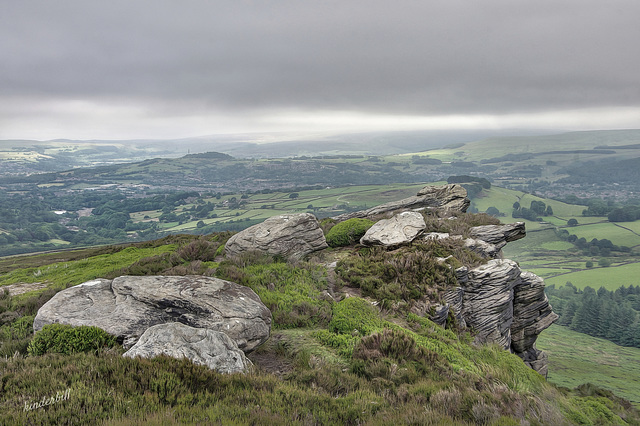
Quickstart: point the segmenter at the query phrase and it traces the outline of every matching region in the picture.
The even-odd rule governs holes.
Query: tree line
[[[566,326],[575,331],[611,341],[621,346],[640,347],[640,286],[621,287],[612,292],[602,287],[596,291],[590,287],[586,287],[582,290],[576,288],[570,281],[558,288],[553,285],[548,285],[545,289],[553,309],[559,316],[557,324]]]

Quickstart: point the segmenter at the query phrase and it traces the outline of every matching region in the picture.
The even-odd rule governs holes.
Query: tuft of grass
[[[331,247],[339,247],[351,245],[357,243],[370,227],[373,226],[374,222],[368,219],[352,218],[339,223],[335,225],[327,232],[326,237],[327,244]]]

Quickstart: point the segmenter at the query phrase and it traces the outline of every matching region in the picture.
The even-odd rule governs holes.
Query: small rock
[[[137,357],[152,358],[163,355],[179,359],[186,358],[197,364],[206,366],[221,373],[227,374],[240,372],[244,372],[253,364],[246,357],[243,351],[224,333],[212,330],[192,327],[176,322],[155,325],[146,330],[135,345],[122,355],[131,358]]]
[[[386,247],[394,247],[411,243],[426,227],[424,219],[420,213],[414,212],[404,212],[394,216],[390,219],[383,219],[374,224],[365,234],[359,242],[363,245],[380,245]]]

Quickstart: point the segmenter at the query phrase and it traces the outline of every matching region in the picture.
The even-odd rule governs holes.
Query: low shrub
[[[331,247],[340,247],[353,244],[359,241],[360,239],[374,223],[373,221],[367,219],[357,218],[352,218],[337,224],[330,229],[326,235],[327,244]]]
[[[457,285],[457,281],[452,266],[458,266],[438,261],[437,257],[446,257],[453,254],[450,249],[434,242],[427,242],[424,244],[416,245],[389,252],[380,248],[366,248],[339,262],[335,270],[340,284],[361,288],[364,296],[370,296],[383,303],[385,307],[394,301],[405,301],[419,299],[426,296],[433,300],[437,300],[440,294],[447,288]],[[453,256],[448,263],[456,263]],[[468,253],[469,258],[478,257]]]
[[[328,327],[330,331],[340,334],[357,334],[364,336],[372,333],[382,328],[383,323],[376,309],[370,303],[363,299],[355,297],[349,297],[333,305],[333,316]]]
[[[102,348],[111,347],[116,346],[116,338],[96,326],[84,326],[74,327],[62,324],[48,324],[35,334],[28,347],[28,355],[37,356],[47,353],[56,353],[69,354],[83,352],[97,351]]]

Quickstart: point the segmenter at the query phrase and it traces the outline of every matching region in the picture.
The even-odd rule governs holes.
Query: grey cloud
[[[347,110],[389,114],[509,113],[587,107],[640,105],[640,25],[640,2],[587,0],[522,2],[510,0],[462,1],[303,1],[299,0],[257,1],[102,1],[4,1],[0,29],[0,96],[46,98],[131,100],[171,108],[171,104],[240,112],[276,108]]]

